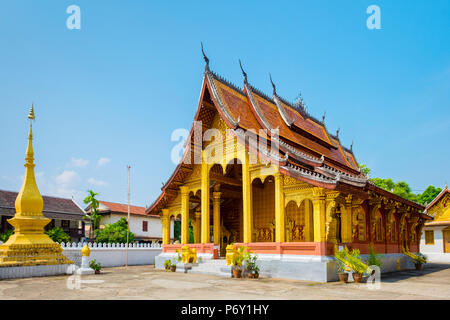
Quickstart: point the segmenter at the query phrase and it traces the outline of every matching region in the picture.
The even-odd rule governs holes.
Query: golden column
[[[221,192],[217,191],[213,192],[213,228],[214,240],[214,244],[220,244],[220,204]]]
[[[305,241],[310,242],[314,241],[313,230],[314,232],[314,227],[312,224],[313,219],[312,214],[313,216],[310,199],[306,199],[303,201],[304,205],[305,220],[304,235]]]
[[[285,242],[285,213],[283,183],[283,175],[280,173],[274,175],[275,177],[275,242]]]
[[[186,186],[182,186],[180,187],[181,197],[181,243],[184,244],[188,244],[189,242],[189,188]]]
[[[341,231],[342,241],[344,243],[351,243],[353,239],[352,238],[352,230],[353,218],[352,220],[353,212],[352,199],[352,195],[348,195],[345,199],[344,212],[341,212],[341,227],[342,233]]]
[[[201,243],[210,243],[210,194],[209,166],[203,158],[201,166]]]
[[[194,242],[196,243],[200,243],[201,237],[201,212],[202,211],[199,210],[195,211],[195,215],[194,232]]]
[[[317,187],[313,187],[313,209],[314,231],[314,242],[325,242],[326,240],[325,224],[326,212],[326,203],[324,189]]]
[[[252,242],[252,199],[251,195],[252,189],[250,173],[249,166],[249,156],[247,151],[245,148],[241,151],[242,153],[242,173],[243,211],[243,242],[248,243]]]
[[[170,242],[170,222],[169,209],[162,209],[162,214],[161,218],[163,230],[163,244],[169,244]]]
[[[31,120],[35,120],[34,109],[32,105],[28,118],[30,121],[30,127],[28,139],[28,144],[26,152],[25,174],[23,184],[15,202],[16,211],[15,216],[7,221],[14,227],[14,233],[8,240],[8,241],[0,246],[0,267],[17,266],[51,265],[66,264],[74,264],[62,254],[62,248],[44,233],[44,228],[51,220],[43,216],[42,212],[44,204],[43,199],[39,191],[35,180],[34,167],[34,153],[32,143],[32,125]]]

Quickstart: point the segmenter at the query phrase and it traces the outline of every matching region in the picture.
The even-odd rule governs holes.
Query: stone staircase
[[[207,259],[195,264],[180,264],[179,267],[177,263],[177,272],[185,272],[195,274],[200,274],[213,275],[227,277],[231,277],[231,266],[226,266],[226,259]]]

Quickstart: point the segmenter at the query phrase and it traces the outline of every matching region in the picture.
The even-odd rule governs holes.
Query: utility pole
[[[126,269],[128,266],[128,254],[129,238],[130,226],[129,228],[130,220],[130,168],[132,168],[128,165],[127,164],[128,178],[128,208],[127,227],[127,235],[126,254]]]

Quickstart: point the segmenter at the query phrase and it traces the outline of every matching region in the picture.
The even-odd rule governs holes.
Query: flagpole
[[[130,226],[129,228],[130,218],[130,168],[132,168],[128,165],[127,164],[128,178],[128,207],[127,226],[127,235],[126,254],[126,269],[128,266],[128,254],[129,238]]]

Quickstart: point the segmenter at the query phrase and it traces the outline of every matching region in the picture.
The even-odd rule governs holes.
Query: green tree
[[[371,171],[370,168],[363,164],[359,163],[358,164],[362,174],[367,177],[369,177]]]
[[[395,188],[395,184],[392,179],[388,178],[388,179],[377,178],[373,178],[369,180],[371,181],[377,186],[388,191],[393,192],[394,188]]]
[[[371,178],[369,180],[379,187],[383,189],[391,192],[406,199],[425,205],[426,203],[430,203],[442,190],[441,188],[437,188],[433,186],[428,186],[426,190],[421,194],[417,194],[413,193],[409,184],[404,181],[395,182],[389,178],[385,179],[381,178]],[[370,168],[363,164],[359,164],[362,173],[369,174],[371,172]]]
[[[175,220],[174,223],[174,239],[180,241],[181,243],[181,221],[179,220]],[[189,220],[189,243],[194,243],[194,239],[193,222],[190,218]]]
[[[97,199],[95,197],[99,194],[92,191],[93,190],[88,190],[89,195],[83,200],[85,204],[91,205],[90,206],[90,213],[84,216],[85,219],[89,220],[89,221],[91,225],[91,236],[90,236],[92,239],[93,233],[99,228],[101,219],[103,218],[99,213],[98,211],[99,203]]]
[[[108,224],[102,229],[95,230],[96,242],[103,243],[127,243],[127,232],[128,230],[127,221],[123,216],[120,220],[112,224]],[[133,242],[135,236],[130,230],[129,235],[129,243]]]
[[[71,241],[71,239],[69,235],[61,228],[60,227],[56,227],[52,229],[45,232],[52,240],[58,243],[64,242],[66,243]]]
[[[431,203],[436,197],[442,190],[441,188],[437,188],[431,185],[427,187],[423,193],[418,196],[418,202],[424,205],[427,204]]]
[[[3,243],[7,242],[10,236],[14,234],[14,231],[11,229],[4,232],[5,233],[0,234],[0,241],[4,242]]]

